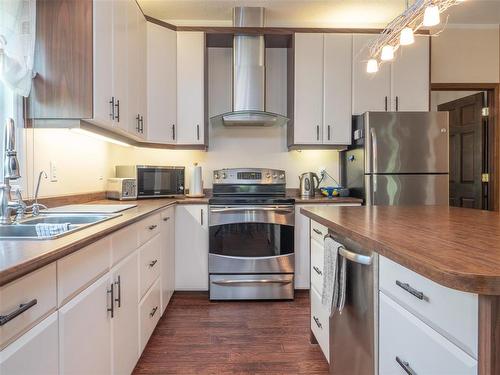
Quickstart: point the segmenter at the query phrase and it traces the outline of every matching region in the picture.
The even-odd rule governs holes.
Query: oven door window
[[[138,189],[139,195],[147,196],[158,195],[166,195],[177,194],[177,172],[174,170],[150,168],[140,168],[138,171]]]
[[[294,252],[294,226],[272,223],[246,222],[248,223],[235,223],[211,226],[209,231],[210,241],[210,253],[227,256],[244,257],[269,257],[290,254]]]

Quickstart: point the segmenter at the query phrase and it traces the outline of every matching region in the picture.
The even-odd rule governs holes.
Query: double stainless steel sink
[[[4,239],[13,240],[17,239],[30,240],[42,240],[59,238],[66,235],[116,217],[121,216],[121,214],[76,214],[52,214],[43,214],[25,219],[17,223],[10,225],[0,225],[0,240]],[[59,233],[53,235],[45,236],[39,234],[41,228],[37,228],[37,224],[68,224],[67,227],[63,226]]]

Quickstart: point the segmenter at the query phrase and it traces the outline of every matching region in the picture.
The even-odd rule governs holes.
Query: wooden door
[[[150,142],[161,143],[175,143],[175,128],[177,121],[177,39],[176,32],[161,26],[148,22],[147,25],[147,88],[148,126],[147,137]]]
[[[294,97],[294,137],[293,144],[321,144],[323,138],[322,134],[323,126],[323,50],[324,36],[320,33],[296,33],[294,37],[295,38],[294,85],[295,90]]]
[[[204,83],[205,55],[205,36],[203,32],[177,32],[177,117],[176,138],[177,143],[182,144],[205,144],[204,135],[205,113],[204,108],[205,98]]]
[[[347,145],[351,143],[352,101],[352,34],[324,34],[324,86],[323,109],[324,114],[323,125],[323,144]]]
[[[112,273],[112,280],[115,286],[114,304],[115,312],[115,316],[112,320],[113,328],[113,374],[131,374],[138,359],[139,347],[138,298],[138,252],[136,251],[116,266]]]
[[[111,280],[108,273],[79,294],[59,309],[59,371],[63,374],[107,374],[111,372],[111,315],[107,310],[111,305],[111,299],[108,291],[111,287]]]
[[[386,111],[390,109],[391,86],[391,63],[380,64],[378,73],[367,73],[366,68],[367,61],[370,57],[367,46],[377,35],[354,34],[353,37],[353,47],[352,104],[353,115],[358,115],[368,111]]]
[[[484,136],[482,115],[483,99],[483,92],[470,96],[439,105],[438,111],[449,111],[450,115],[450,176],[450,205],[454,206],[481,209],[486,207],[487,194],[483,194],[482,177],[485,145],[487,141]]]
[[[392,64],[392,90],[391,111],[429,111],[429,88],[430,82],[429,67],[430,69],[429,55],[430,51],[429,46],[429,36],[416,35],[414,45],[400,47]]]

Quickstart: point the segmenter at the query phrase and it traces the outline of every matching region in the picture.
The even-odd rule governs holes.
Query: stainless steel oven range
[[[268,169],[244,168],[246,169],[226,169],[214,171],[213,196],[209,201],[209,256],[210,300],[262,299],[294,299],[294,200],[286,198],[286,180],[284,171]]]

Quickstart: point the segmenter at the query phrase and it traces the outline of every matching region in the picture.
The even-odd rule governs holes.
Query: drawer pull
[[[397,356],[396,356],[395,360],[408,375],[417,375],[415,371],[411,368],[408,362],[404,361]]]
[[[313,231],[319,235],[322,236],[323,234],[321,231],[315,228],[313,228]]]
[[[322,275],[322,271],[316,266],[313,266],[314,271],[319,275]]]
[[[148,228],[149,230],[153,230],[157,228],[157,226],[155,223],[154,225],[150,225]]]
[[[423,292],[417,290],[411,287],[408,283],[404,283],[398,280],[396,280],[396,285],[403,289],[407,292],[411,294],[417,298],[421,300],[424,300],[425,296],[424,296]]]
[[[314,320],[318,328],[322,329],[322,325],[319,320],[316,316],[313,316],[313,320]]]
[[[14,311],[6,315],[0,315],[0,326],[4,325],[8,322],[21,314],[37,304],[37,299],[34,299],[29,302],[22,304],[20,304],[18,308]]]
[[[149,314],[151,318],[154,316],[158,309],[158,306],[154,307],[151,311],[150,314]]]
[[[169,220],[170,218],[171,217],[166,217],[164,218],[163,219],[164,223],[165,222]]]
[[[149,267],[151,268],[155,266],[155,264],[159,261],[156,259],[154,260],[149,263]]]

